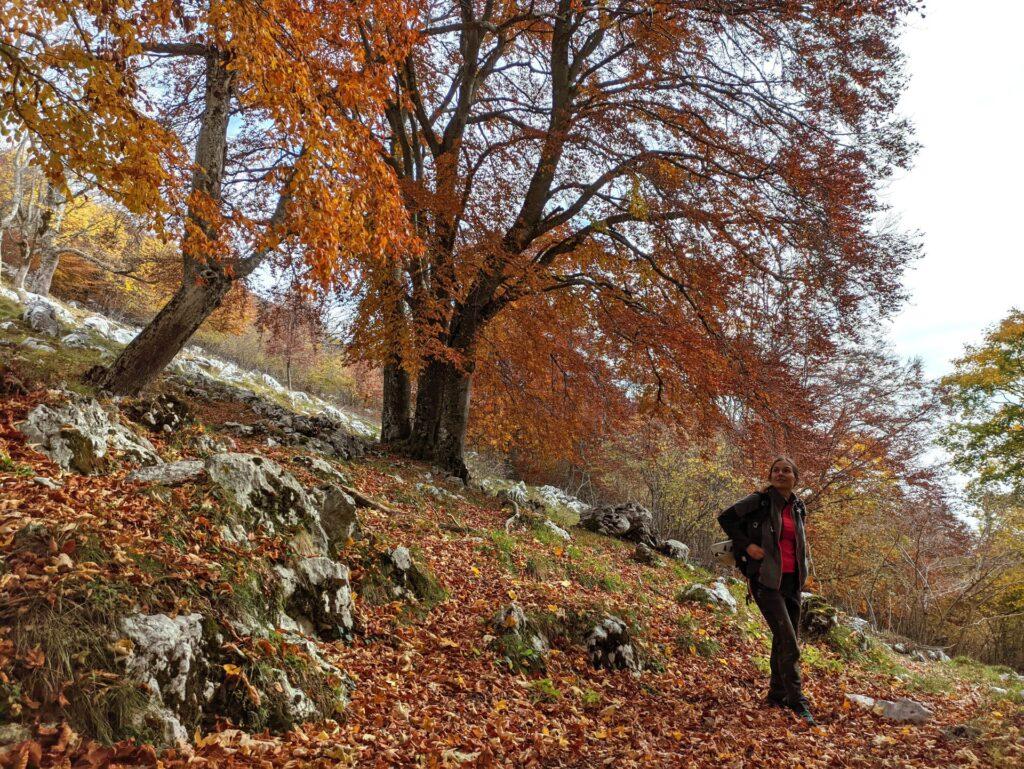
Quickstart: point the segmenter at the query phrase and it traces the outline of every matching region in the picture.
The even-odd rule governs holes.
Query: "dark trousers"
[[[752,587],[753,596],[772,633],[772,640],[770,664],[771,676],[768,697],[785,701],[792,706],[804,703],[799,665],[800,653],[798,643],[798,634],[800,618],[800,596],[797,574],[783,574],[780,589],[776,590],[755,582]]]

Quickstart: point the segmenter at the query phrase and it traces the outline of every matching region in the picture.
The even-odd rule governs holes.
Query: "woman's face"
[[[770,483],[774,487],[781,493],[788,496],[792,491],[795,486],[796,478],[793,468],[788,462],[782,461],[777,461],[772,467],[770,473]]]

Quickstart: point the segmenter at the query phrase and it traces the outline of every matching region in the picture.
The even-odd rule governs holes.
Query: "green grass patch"
[[[10,473],[22,477],[33,477],[35,474],[31,466],[13,460],[7,452],[0,448],[0,472]]]

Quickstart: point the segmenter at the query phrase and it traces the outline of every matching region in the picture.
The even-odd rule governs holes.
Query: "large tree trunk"
[[[433,459],[436,464],[465,481],[469,481],[469,473],[464,461],[464,452],[466,432],[468,424],[472,372],[459,370],[453,366],[448,366],[444,380]]]
[[[199,327],[219,305],[232,284],[229,278],[221,278],[214,281],[182,284],[171,300],[143,330],[129,344],[108,368],[97,367],[87,374],[87,380],[116,394],[135,395],[155,378],[184,346]]]
[[[208,242],[219,240],[219,224],[206,218],[201,211],[190,207],[187,218],[203,235],[191,234],[188,227],[182,241],[183,274],[182,284],[172,299],[124,350],[108,368],[95,367],[86,375],[89,382],[118,394],[136,394],[158,374],[184,346],[199,327],[219,305],[232,283],[225,265],[215,260],[208,260],[203,252]],[[196,147],[192,188],[217,204],[221,201],[233,76],[218,52],[212,51],[206,58],[204,105]]]
[[[421,372],[417,385],[416,418],[410,443],[412,456],[433,463],[464,480],[468,480],[468,472],[464,460],[465,439],[468,422],[472,371],[462,370],[450,363],[434,360]]]
[[[384,366],[383,373],[383,403],[381,421],[381,442],[386,443],[394,443],[408,440],[411,434],[411,384],[409,375],[399,362],[395,361]]]

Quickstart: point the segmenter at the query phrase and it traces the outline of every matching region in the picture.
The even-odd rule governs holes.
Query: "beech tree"
[[[254,3],[244,0],[180,3],[155,0],[118,6],[41,1],[3,10],[12,31],[0,47],[11,68],[2,86],[14,121],[37,136],[43,166],[59,183],[54,164],[64,164],[134,210],[150,210],[169,233],[180,238],[182,283],[171,299],[110,366],[90,371],[89,380],[116,393],[135,393],[161,371],[221,301],[231,286],[278,253],[305,261],[310,279],[328,285],[342,274],[345,255],[378,256],[401,235],[403,212],[395,203],[392,181],[372,139],[355,117],[376,102],[383,65],[400,49],[406,36],[401,4],[390,4],[378,15],[372,2],[319,2],[312,6],[289,0]],[[95,116],[81,105],[96,102]],[[126,115],[125,125],[110,125]],[[192,163],[183,160],[191,146]]]
[[[486,330],[517,306],[540,306],[557,292],[585,305],[589,336],[635,396],[685,403],[689,394],[711,409],[737,398],[768,415],[780,383],[773,332],[788,329],[796,343],[825,348],[838,336],[852,333],[866,314],[883,314],[898,303],[900,271],[915,249],[903,239],[874,229],[881,209],[876,186],[911,154],[907,126],[891,116],[903,82],[896,40],[904,16],[916,6],[911,0],[730,3],[700,0],[591,2],[575,0],[450,2],[427,2],[421,12],[422,40],[392,72],[393,96],[378,131],[402,184],[405,204],[424,247],[401,265],[362,273],[362,323],[352,338],[360,353],[386,362],[382,434],[464,477],[463,448],[468,422],[471,384]]]

